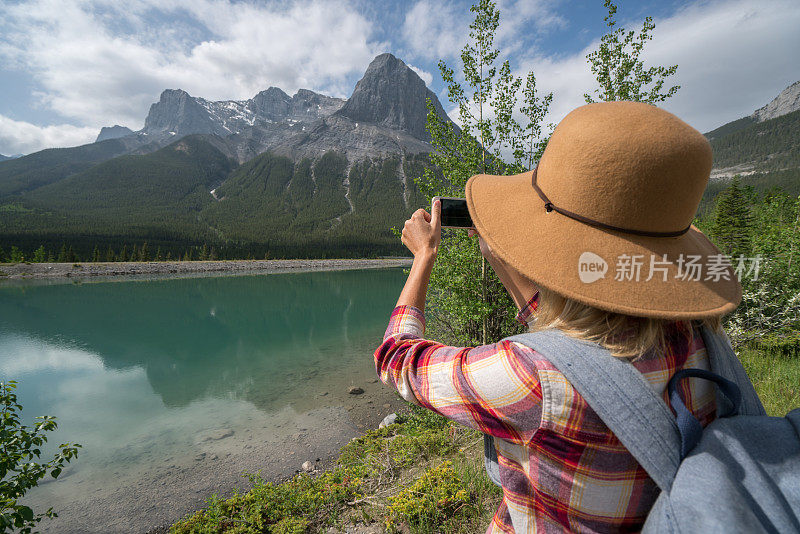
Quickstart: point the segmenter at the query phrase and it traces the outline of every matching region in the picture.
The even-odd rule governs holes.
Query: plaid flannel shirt
[[[554,366],[530,347],[506,341],[472,348],[447,346],[424,339],[424,313],[412,306],[398,306],[392,313],[383,342],[374,355],[377,372],[384,383],[395,387],[403,398],[494,437],[504,496],[487,532],[618,532],[639,530],[660,491],[639,464]],[[709,368],[707,354],[698,330],[690,333],[677,322],[669,330],[667,350],[662,354],[644,355],[633,364],[667,401],[666,384],[674,373],[683,367]],[[715,418],[715,395],[710,383],[690,378],[680,383],[685,404],[705,425]],[[518,313],[518,321],[529,325],[538,302],[538,294]]]

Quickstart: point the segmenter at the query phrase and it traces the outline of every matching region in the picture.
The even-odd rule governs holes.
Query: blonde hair
[[[704,324],[713,330],[720,330],[722,317],[718,316],[696,321],[677,321],[632,316],[601,310],[562,296],[545,288],[540,288],[538,306],[534,320],[531,325],[531,331],[558,328],[571,337],[598,343],[608,349],[614,356],[634,360],[652,350],[663,352],[666,348],[670,328],[676,326],[691,340],[693,336],[693,326]]]

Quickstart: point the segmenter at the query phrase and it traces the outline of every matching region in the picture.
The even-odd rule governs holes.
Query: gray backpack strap
[[[733,350],[728,337],[724,331],[715,332],[705,326],[701,326],[700,331],[708,353],[712,371],[733,382],[739,387],[742,398],[740,410],[740,415],[766,415],[765,410],[753,386],[740,361]],[[717,404],[718,408],[726,403],[717,391]]]
[[[680,451],[681,439],[675,419],[662,398],[656,393],[643,376],[630,362],[612,356],[609,351],[596,344],[571,338],[556,329],[552,329],[509,337],[507,340],[525,345],[539,352],[559,370],[631,453],[660,488],[666,492],[670,490],[680,462]]]

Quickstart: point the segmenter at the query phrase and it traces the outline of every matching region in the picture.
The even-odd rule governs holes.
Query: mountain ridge
[[[264,152],[271,151],[293,158],[318,157],[331,150],[344,153],[349,161],[392,154],[428,152],[430,138],[425,128],[427,114],[426,99],[431,99],[441,117],[448,118],[437,97],[417,74],[401,60],[388,52],[373,59],[348,100],[332,97],[301,88],[291,97],[280,88],[272,87],[261,91],[250,99],[213,101],[193,96],[181,89],[166,89],[150,107],[142,129],[134,132],[122,126],[103,127],[97,140],[124,137],[137,146],[130,152],[141,153],[157,150],[185,135],[203,134],[216,136],[222,140],[227,154],[243,163]]]

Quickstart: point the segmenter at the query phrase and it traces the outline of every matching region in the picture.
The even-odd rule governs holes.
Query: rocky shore
[[[383,258],[381,259],[304,259],[282,260],[235,260],[213,261],[146,262],[54,263],[30,263],[0,264],[0,280],[39,279],[86,279],[96,277],[126,277],[146,275],[152,277],[199,276],[224,273],[239,274],[278,273],[283,272],[325,270],[338,270],[410,266],[411,258]]]
[[[96,477],[82,473],[71,474],[69,468],[56,484],[50,481],[30,504],[40,508],[53,505],[60,517],[43,521],[38,528],[42,534],[98,534],[102,533],[135,534],[160,534],[168,532],[169,526],[188,513],[207,506],[207,499],[213,494],[227,498],[237,491],[248,491],[250,484],[245,474],[258,472],[267,481],[278,482],[289,479],[306,467],[313,473],[332,467],[341,447],[370,428],[376,428],[386,416],[403,408],[406,403],[393,391],[374,378],[360,383],[363,393],[354,394],[341,384],[331,391],[321,391],[299,402],[282,414],[275,414],[268,420],[256,416],[247,428],[236,430],[222,424],[217,430],[200,432],[194,438],[199,451],[183,457],[161,457],[157,451],[152,451],[152,461],[133,469],[119,469],[113,489],[96,485]],[[74,478],[67,486],[62,483]]]

